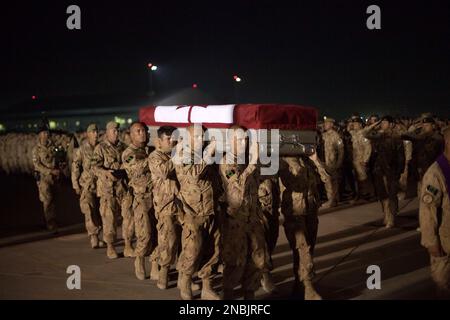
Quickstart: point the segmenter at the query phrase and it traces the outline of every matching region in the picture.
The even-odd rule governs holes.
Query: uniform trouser
[[[89,236],[94,235],[98,235],[101,228],[101,218],[98,210],[98,206],[97,199],[95,191],[90,191],[89,188],[83,188],[81,192],[80,199],[80,207],[81,211],[84,215],[85,221],[85,226]]]
[[[171,264],[174,263],[177,257],[178,249],[180,242],[181,228],[179,224],[175,215],[164,215],[159,217],[157,228],[157,239],[158,237],[157,258],[158,264],[162,267],[170,267]]]
[[[39,195],[39,200],[42,202],[43,206],[44,217],[47,225],[54,224],[56,223],[56,218],[54,198],[55,187],[53,181],[48,181],[44,179],[39,180],[37,183]]]
[[[375,185],[377,193],[378,198],[382,205],[382,209],[384,214],[384,224],[395,224],[395,218],[398,212],[398,199],[397,195],[398,189],[398,179],[396,179],[394,174],[391,176],[380,174],[375,174]]]
[[[116,239],[116,215],[120,208],[119,200],[112,194],[106,194],[100,197],[100,212],[102,220],[103,230],[103,237],[104,241],[108,244],[112,244]]]
[[[132,239],[134,235],[135,223],[134,225],[133,204],[133,196],[131,192],[127,192],[124,196],[121,203],[121,213],[123,221],[122,222],[122,235],[123,239],[127,242],[131,242]]]
[[[212,279],[219,262],[220,250],[220,233],[214,215],[204,216],[199,216],[195,217],[190,214],[185,214],[184,218],[181,241],[182,249],[177,265],[177,270],[182,273],[189,275],[193,275],[198,269],[198,276],[202,279]]]
[[[353,161],[353,165],[356,175],[357,180],[360,181],[364,181],[368,179],[367,172],[367,168],[358,161]]]
[[[441,242],[441,246],[443,250],[446,254],[442,257],[436,257],[430,256],[431,268],[431,276],[436,285],[438,289],[443,290],[446,294],[450,294],[450,237],[441,237],[440,242]]]
[[[223,276],[223,283],[224,289],[232,289],[241,283],[244,290],[255,291],[259,288],[261,280],[262,273],[269,271],[267,264],[268,258],[268,253],[266,241],[264,233],[264,226],[259,222],[248,222],[228,216],[225,220],[222,229],[222,249],[223,247],[222,256],[224,265]]]
[[[332,172],[334,173],[330,173],[330,178],[325,184],[325,188],[328,201],[335,202],[339,201],[338,200],[339,190],[339,176],[340,178],[339,172]]]
[[[344,162],[342,169],[342,177],[340,181],[340,186],[339,190],[344,193],[347,189],[347,185],[348,187],[349,185],[351,194],[353,195],[356,193],[355,184],[355,178],[353,170],[353,166],[352,163],[346,162]]]
[[[302,281],[312,281],[314,274],[313,253],[317,237],[318,225],[318,219],[317,214],[311,214],[303,215],[288,219],[284,223],[284,230],[293,254],[293,268],[295,279]]]
[[[152,228],[150,219],[152,206],[153,206],[151,193],[144,193],[142,194],[135,194],[133,200],[133,214],[136,237],[135,253],[137,257],[143,257],[156,247],[151,242],[151,232]]]
[[[407,192],[408,182],[408,166],[405,166],[404,172],[401,175],[399,181],[399,191],[403,192]]]
[[[357,193],[358,191],[358,196],[362,196],[370,193],[369,187],[370,189],[370,184],[367,173],[367,168],[359,162],[354,160],[353,164],[356,175],[357,184],[358,188]]]
[[[272,208],[268,208],[268,210],[263,209],[263,215],[265,220],[264,227],[264,232],[268,253],[268,260],[267,262],[269,271],[274,269],[273,265],[272,256],[274,249],[275,249],[279,234],[279,217],[277,212],[273,212]]]

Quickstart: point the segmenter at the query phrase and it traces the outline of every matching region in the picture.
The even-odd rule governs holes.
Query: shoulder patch
[[[236,172],[233,170],[228,170],[227,169],[226,174],[227,179],[229,179],[233,176],[234,176]]]
[[[433,202],[433,198],[430,194],[426,194],[422,196],[422,201],[426,204],[431,204]]]
[[[437,195],[439,191],[439,190],[431,185],[427,185],[426,189],[427,191],[435,196],[437,196]]]
[[[128,163],[130,163],[134,158],[134,156],[130,155],[125,161]]]

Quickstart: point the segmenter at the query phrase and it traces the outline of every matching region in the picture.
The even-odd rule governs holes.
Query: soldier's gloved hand
[[[444,256],[443,250],[439,244],[435,245],[430,247],[428,247],[428,251],[431,256],[436,257],[440,257]]]

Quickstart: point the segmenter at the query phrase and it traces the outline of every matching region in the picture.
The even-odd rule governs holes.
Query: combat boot
[[[159,266],[157,262],[156,261],[152,261],[151,266],[150,279],[153,280],[158,280],[159,274]]]
[[[92,250],[93,249],[99,248],[99,240],[97,235],[90,235],[90,241]]]
[[[48,222],[46,226],[48,231],[52,233],[53,234],[54,234],[58,233],[58,230],[57,225],[55,221],[51,221],[49,222]]]
[[[158,281],[157,283],[157,287],[163,290],[167,289],[168,285],[168,274],[169,268],[167,267],[161,267],[159,271]]]
[[[303,284],[304,284],[305,292],[304,299],[307,300],[322,300],[322,298],[317,292],[310,281],[304,281]]]
[[[204,279],[203,278],[202,283],[201,300],[220,300],[220,296],[216,293],[214,291],[211,286],[211,280],[209,279]]]
[[[124,257],[135,257],[135,253],[130,241],[125,241],[125,245],[123,255],[124,253]]]
[[[321,205],[320,209],[325,209],[335,207],[337,206],[337,201],[335,200],[329,200],[327,201]]]
[[[268,292],[266,293],[271,293],[276,291],[276,288],[274,284],[270,273],[268,272],[266,272],[262,274],[261,285],[264,291]]]
[[[135,260],[135,274],[138,280],[145,280],[146,275],[145,272],[145,258],[143,257],[136,257]]]
[[[179,288],[180,290],[180,295],[183,300],[192,300],[192,296],[191,281],[192,283],[191,275],[189,275],[182,273],[181,275]]]
[[[191,283],[191,289],[192,291],[196,291],[201,289],[201,286],[199,284],[192,282]],[[180,272],[179,271],[177,283],[177,288],[179,289],[181,288],[180,283],[181,285],[182,273]]]
[[[108,243],[107,244],[107,257],[110,259],[117,259],[118,257],[118,255],[115,249],[115,248],[112,244]]]

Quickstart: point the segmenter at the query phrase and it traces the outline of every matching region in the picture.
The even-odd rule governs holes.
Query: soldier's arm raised
[[[242,173],[239,178],[239,181],[241,185],[245,185],[247,182],[249,177],[257,171],[257,164],[259,157],[259,145],[257,142],[253,142],[250,146],[250,151],[249,149],[250,157],[249,163]]]

